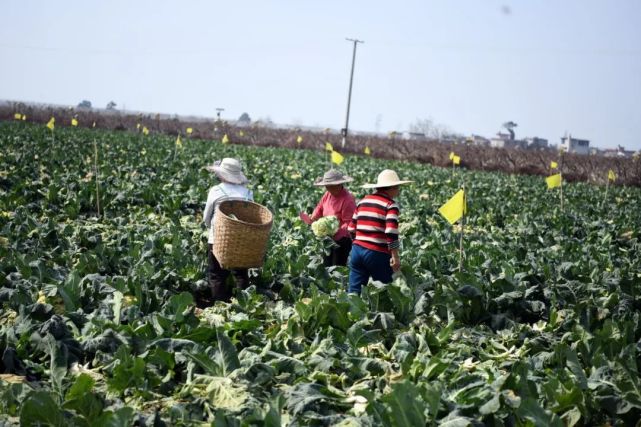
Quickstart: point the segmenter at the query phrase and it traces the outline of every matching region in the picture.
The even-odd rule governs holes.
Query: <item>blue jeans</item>
[[[392,282],[392,277],[393,271],[390,265],[391,255],[383,252],[367,249],[355,243],[352,247],[350,265],[349,283],[348,292],[352,292],[360,294],[362,286],[367,284],[370,277],[377,281],[388,283]]]

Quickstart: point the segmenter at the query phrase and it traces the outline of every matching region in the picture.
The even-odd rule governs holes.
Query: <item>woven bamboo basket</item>
[[[213,248],[214,255],[222,267],[226,269],[233,269],[256,268],[263,265],[267,244],[273,221],[273,216],[269,209],[259,204],[243,200],[226,200],[217,205],[214,221],[214,232],[215,236]]]

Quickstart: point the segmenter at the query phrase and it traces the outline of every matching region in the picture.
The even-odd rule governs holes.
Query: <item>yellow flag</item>
[[[244,132],[242,131],[243,130],[239,131],[239,136],[242,137],[244,136]]]
[[[72,118],[71,123],[72,126],[77,127],[78,125],[78,120],[76,118]]]
[[[450,160],[454,160],[453,159],[455,155],[455,154],[454,152],[450,152],[449,157]]]
[[[27,118],[27,116],[23,114],[22,113],[21,120],[25,121]]]
[[[616,175],[614,171],[613,170],[609,170],[608,173],[608,180],[613,181],[617,180],[616,179]]]
[[[15,113],[14,115],[14,119],[19,120],[21,119],[22,115],[19,113]]]
[[[331,162],[336,164],[339,165],[344,162],[344,156],[337,152],[336,151],[332,151],[331,154]]]
[[[459,157],[461,156],[454,155],[452,158],[453,164],[456,165],[460,165],[461,158]]]
[[[364,150],[364,153],[367,155],[371,155],[371,151],[369,147],[367,145]]]
[[[183,145],[182,144],[180,133],[177,137],[176,142],[175,142],[177,147],[180,148],[182,148]]]
[[[51,117],[49,121],[46,125],[46,127],[53,131],[55,127],[55,118],[53,117]]]
[[[229,143],[229,139],[227,135],[228,134],[224,134],[224,135],[221,141],[223,144],[227,144]]]
[[[92,125],[93,128],[97,127],[96,126],[96,122],[94,121]]]
[[[189,135],[191,135],[193,132],[193,128],[189,127],[186,129],[186,133]]]
[[[558,167],[558,163],[554,161],[551,161],[550,166],[553,169],[557,169]]]
[[[561,174],[556,174],[550,176],[545,179],[548,189],[550,189],[561,186],[562,178]]]
[[[326,142],[325,146],[325,150],[328,151],[333,152],[333,147],[331,143],[327,142]]]
[[[136,129],[139,130],[141,126],[141,124],[139,123],[136,124]]]
[[[142,132],[144,135],[148,135],[149,133],[149,131],[147,127],[145,125],[142,130]]]
[[[301,144],[303,140],[303,137],[299,135],[297,138],[296,142],[299,144]]]
[[[451,224],[453,224],[461,218],[465,214],[467,210],[464,190],[461,189],[447,202],[439,208],[439,213]]]

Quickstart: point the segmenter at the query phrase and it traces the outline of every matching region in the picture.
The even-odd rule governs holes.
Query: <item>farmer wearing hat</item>
[[[358,203],[348,229],[354,239],[350,263],[349,287],[347,292],[360,294],[362,286],[368,284],[369,278],[386,283],[391,283],[393,273],[400,269],[398,220],[399,216],[399,207],[394,198],[398,196],[400,189],[400,185],[406,184],[413,181],[400,180],[396,172],[392,170],[384,170],[378,176],[376,184],[366,184],[362,187],[376,189],[374,193],[367,195]]]
[[[352,246],[351,238],[347,229],[353,214],[356,207],[353,195],[345,188],[343,184],[351,182],[352,178],[335,169],[331,169],[320,178],[315,181],[314,186],[324,186],[326,191],[311,215],[311,217],[305,213],[301,212],[300,217],[306,224],[311,224],[322,217],[329,216],[334,216],[338,219],[339,227],[333,238],[333,239],[338,246],[332,248],[329,254],[325,256],[324,263],[325,266],[331,266],[336,265],[345,266]]]
[[[238,159],[231,158],[225,158],[205,168],[214,173],[221,182],[210,188],[203,216],[204,225],[209,228],[208,241],[208,282],[211,292],[212,301],[230,301],[232,294],[232,289],[226,283],[229,276],[233,275],[239,288],[244,289],[249,286],[248,269],[230,270],[223,269],[213,254],[214,234],[214,217],[217,205],[224,200],[248,200],[253,201],[253,192],[246,187],[248,181],[242,171],[242,167]]]

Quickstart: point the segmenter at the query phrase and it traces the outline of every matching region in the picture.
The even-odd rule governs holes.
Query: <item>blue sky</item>
[[[130,110],[214,116],[216,106],[226,108],[223,117],[236,119],[245,111],[254,119],[269,118],[278,123],[340,128],[344,125],[352,47],[345,37],[364,39],[357,52],[350,122],[350,129],[368,131],[405,130],[418,119],[429,118],[463,134],[494,135],[507,120],[518,122],[517,137],[540,136],[556,144],[566,131],[599,147],[613,147],[620,143],[630,149],[641,149],[641,1],[546,0],[530,1],[299,1],[25,1],[0,3],[0,98],[76,105],[83,98],[102,108],[111,100]]]

